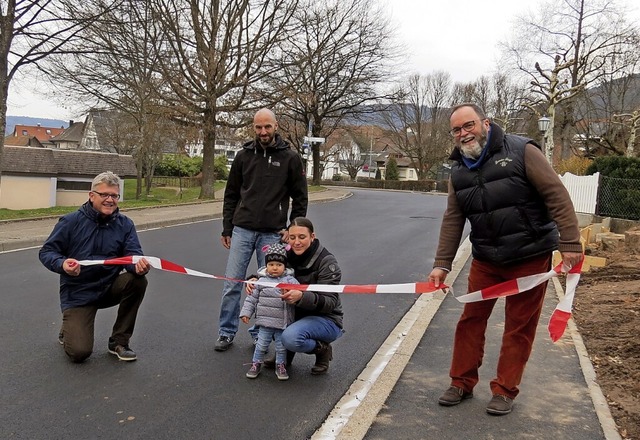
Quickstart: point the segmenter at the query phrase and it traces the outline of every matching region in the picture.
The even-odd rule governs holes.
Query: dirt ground
[[[640,440],[640,347],[638,334],[640,330],[640,255],[626,250],[624,246],[620,250],[605,252],[599,249],[593,249],[589,254],[608,258],[608,264],[601,268],[592,268],[581,275],[574,302],[573,316],[581,334],[596,372],[599,384],[608,402],[622,438],[627,439]]]

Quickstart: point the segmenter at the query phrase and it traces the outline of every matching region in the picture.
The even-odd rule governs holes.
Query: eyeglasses
[[[116,201],[119,200],[120,196],[120,194],[104,193],[99,192],[95,191],[92,191],[93,193],[98,195],[99,196],[104,200],[111,198]]]
[[[460,136],[462,130],[469,132],[475,128],[476,120],[472,120],[472,121],[465,122],[462,126],[458,127],[454,127],[448,132],[454,137]],[[477,120],[480,121],[482,120]]]

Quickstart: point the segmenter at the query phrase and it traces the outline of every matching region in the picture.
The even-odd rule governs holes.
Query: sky
[[[492,0],[485,2],[473,0],[381,0],[398,32],[398,43],[407,51],[407,58],[403,65],[409,73],[427,74],[439,70],[449,72],[454,82],[472,82],[482,75],[493,74],[495,63],[499,56],[498,43],[511,35],[514,17],[537,10],[544,0]],[[12,82],[9,94],[7,115],[16,116],[29,116],[46,118],[83,120],[84,115],[74,114],[72,105],[54,101],[46,98],[46,83],[28,78],[18,78]],[[618,0],[634,10],[629,18],[640,22],[640,6],[634,6],[637,0]]]

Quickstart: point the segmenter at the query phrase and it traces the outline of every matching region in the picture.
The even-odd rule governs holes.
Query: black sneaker
[[[222,335],[220,335],[217,340],[215,344],[214,349],[217,351],[225,351],[229,349],[233,342],[233,337],[226,336]]]
[[[247,373],[246,372],[246,377],[252,379],[257,378],[257,377],[260,373],[262,366],[262,364],[258,362],[253,362],[251,367]]]
[[[122,345],[109,343],[108,349],[109,353],[116,355],[120,360],[125,361],[135,361],[137,358],[136,353],[127,345]]]

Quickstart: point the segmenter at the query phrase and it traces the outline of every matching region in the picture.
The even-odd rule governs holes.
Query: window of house
[[[414,172],[413,170],[409,170],[409,177],[412,178],[414,177]]]
[[[46,129],[46,134],[50,135],[51,134],[51,130],[50,129]]]
[[[58,180],[56,189],[60,190],[87,191],[91,191],[91,181],[64,181]]]
[[[27,130],[22,130],[22,135],[24,136],[28,135],[28,134]]]

